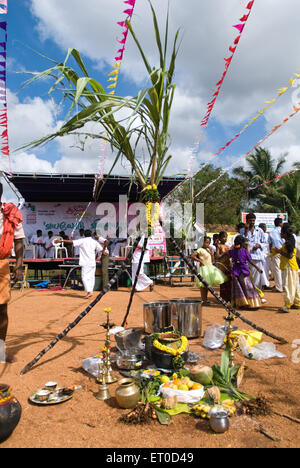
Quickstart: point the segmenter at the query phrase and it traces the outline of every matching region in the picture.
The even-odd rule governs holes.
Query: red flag
[[[249,2],[246,8],[250,10],[252,7],[254,3],[254,0],[253,0]]]
[[[240,21],[245,22],[246,22],[250,14],[249,12],[248,16],[246,13],[241,19],[240,17]]]
[[[237,45],[238,44],[241,37],[241,35],[240,35],[235,39],[234,44]]]

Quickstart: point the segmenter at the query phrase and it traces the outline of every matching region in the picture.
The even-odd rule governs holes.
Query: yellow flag
[[[280,96],[286,92],[289,88],[287,87],[283,88],[279,88],[279,90],[277,91],[279,91],[278,95]]]
[[[111,88],[115,88],[117,83],[114,83],[108,86],[106,87],[109,89]]]
[[[112,71],[107,75],[110,76],[118,75],[120,70],[118,69],[116,69]]]

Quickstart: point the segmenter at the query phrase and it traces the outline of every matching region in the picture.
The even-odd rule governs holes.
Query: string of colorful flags
[[[228,48],[232,55],[224,58],[225,62],[225,69],[223,73],[221,78],[216,85],[217,87],[213,92],[213,97],[211,101],[207,104],[207,111],[204,117],[201,122],[201,127],[204,128],[206,127],[217,99],[231,63],[234,55],[236,51],[242,35],[243,31],[252,11],[255,0],[251,0],[246,6],[242,5],[249,12],[243,15],[240,19],[240,23],[232,26],[239,31],[239,35],[235,39],[233,44]],[[188,169],[187,178],[192,178],[192,168],[201,143],[201,137],[196,143],[192,151]]]
[[[207,111],[205,116],[201,122],[201,126],[206,126],[207,124],[222,86],[235,53],[243,31],[251,13],[255,0],[251,0],[245,8],[249,10],[248,14],[243,15],[240,19],[240,23],[232,26],[239,31],[239,34],[234,41],[233,45],[228,48],[231,54],[228,58],[224,57],[225,63],[225,70],[220,80],[216,85],[218,87],[214,90],[213,99],[208,103],[207,107]]]
[[[7,126],[8,122],[7,115],[7,108],[6,85],[6,60],[7,38],[7,20],[2,20],[3,17],[0,17],[0,144],[1,156],[0,169],[4,171],[9,171],[9,153],[8,130]],[[7,0],[0,0],[0,15],[7,15]]]
[[[123,29],[122,34],[122,39],[116,38],[117,42],[123,46],[117,51],[118,55],[114,59],[113,70],[107,75],[109,76],[108,81],[110,84],[106,87],[111,90],[108,94],[114,95],[116,90],[120,69],[122,62],[129,28],[126,22],[131,20],[133,15],[135,6],[136,0],[126,0],[123,2],[131,7],[126,9],[122,12],[126,15],[126,20],[117,22],[118,25]],[[103,180],[104,176],[105,164],[107,148],[107,139],[102,140],[101,149],[101,154],[97,180]],[[105,137],[109,137],[106,134]]]
[[[281,176],[276,176],[276,177],[270,180],[264,182],[254,187],[249,187],[245,190],[248,191],[256,190],[256,189],[268,184],[272,183],[281,179],[284,177],[291,175],[299,171],[300,171],[300,169],[297,169],[290,171],[287,173],[279,175]]]
[[[265,101],[266,106],[259,110],[257,114],[253,117],[250,120],[241,130],[222,147],[220,148],[216,154],[216,156],[219,155],[226,149],[250,126],[261,116],[263,115],[265,111],[271,107],[278,99],[290,89],[292,88],[294,84],[300,76],[300,74],[298,73],[294,73],[295,78],[291,78],[289,81],[289,86],[283,87],[278,89],[276,97],[269,101]]]
[[[294,112],[290,114],[287,118],[283,119],[282,123],[275,126],[272,129],[266,136],[258,141],[255,146],[248,151],[245,155],[243,155],[230,166],[222,171],[218,177],[212,181],[210,182],[197,193],[194,197],[195,198],[199,196],[199,195],[213,184],[229,171],[235,166],[243,159],[248,156],[256,149],[265,141],[283,126],[291,119],[300,112],[300,102],[298,102],[296,107],[294,104],[293,107]],[[270,181],[266,181],[263,185],[266,183],[272,182]]]

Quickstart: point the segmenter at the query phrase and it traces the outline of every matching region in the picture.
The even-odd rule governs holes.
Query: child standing
[[[225,231],[221,231],[218,237],[218,241],[216,253],[216,266],[226,275],[227,279],[224,283],[220,284],[220,297],[227,302],[231,302],[231,291],[232,287],[231,272],[231,263],[228,251],[232,248],[227,244],[228,235]]]
[[[248,263],[258,270],[261,274],[260,268],[253,262],[250,254],[245,245],[245,241],[244,237],[239,235],[234,239],[234,248],[228,251],[229,255],[233,262],[232,273],[232,304],[236,307],[245,307],[251,309],[256,309],[260,307],[261,303],[260,297],[251,279]]]
[[[280,253],[280,268],[283,273],[283,288],[285,295],[284,302],[284,306],[279,309],[280,312],[287,313],[292,309],[300,309],[300,295],[298,277],[298,265],[296,257],[297,250],[295,238],[292,230],[288,223],[282,225],[281,233],[281,237],[286,241],[281,248],[276,247],[272,248],[273,252]]]
[[[220,270],[213,265],[214,257],[213,251],[210,246],[211,239],[205,235],[202,248],[198,249],[192,256],[192,260],[200,263],[199,272],[203,279],[211,286],[215,286],[224,283],[227,279],[226,275]],[[200,288],[201,294],[201,298],[204,304],[205,305],[209,305],[209,301],[207,301],[208,290],[198,279],[195,284],[195,286]]]

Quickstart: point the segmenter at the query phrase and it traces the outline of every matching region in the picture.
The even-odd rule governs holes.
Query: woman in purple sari
[[[260,307],[261,301],[258,293],[250,277],[250,270],[248,264],[249,263],[257,269],[261,273],[263,272],[254,263],[249,252],[245,247],[245,240],[243,236],[237,236],[234,241],[234,248],[229,251],[228,253],[233,262],[232,273],[232,303],[234,307],[243,308],[256,309]]]

